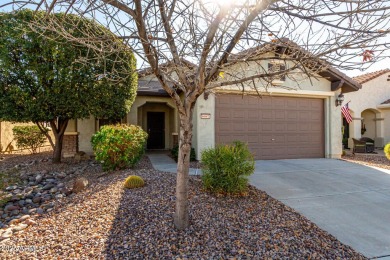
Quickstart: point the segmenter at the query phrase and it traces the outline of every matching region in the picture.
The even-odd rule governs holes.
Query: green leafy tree
[[[137,85],[136,62],[133,54],[126,45],[108,30],[92,21],[75,15],[54,14],[48,15],[43,12],[36,12],[29,10],[21,10],[13,13],[0,13],[0,105],[0,119],[16,122],[34,122],[46,135],[53,148],[53,162],[60,162],[64,132],[70,119],[80,119],[87,118],[91,115],[101,118],[121,118],[127,114],[135,98]],[[63,26],[62,30],[75,37],[82,37],[86,33],[94,35],[95,39],[100,39],[100,45],[91,47],[75,43],[62,36],[60,32],[45,29],[45,25],[49,18],[61,20]],[[54,141],[44,128],[44,122],[49,122],[54,136]],[[105,51],[109,51],[109,55],[100,55]]]

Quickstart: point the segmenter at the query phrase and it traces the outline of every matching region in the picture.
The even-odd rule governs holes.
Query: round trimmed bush
[[[387,158],[390,160],[390,143],[389,143],[387,144],[386,144],[384,148],[384,152]]]
[[[18,148],[25,149],[27,149],[33,154],[37,153],[39,147],[43,146],[46,141],[46,137],[44,133],[40,130],[38,126],[34,125],[29,125],[25,126],[16,126],[12,129],[14,137],[17,143]],[[48,131],[47,129],[44,130]]]
[[[230,145],[220,145],[215,148],[205,150],[202,154],[202,167],[203,171],[202,180],[204,188],[212,192],[227,194],[242,194],[247,191],[248,183],[248,177],[253,173],[255,168],[253,156],[246,145],[247,144],[237,141]]]
[[[141,127],[133,125],[117,124],[119,125],[107,125],[102,127],[97,133],[93,135],[91,141],[95,156],[97,161],[101,162],[104,170],[114,170],[123,169],[134,166],[142,157],[145,151],[147,138],[147,134]]]
[[[124,183],[124,187],[129,189],[143,187],[145,184],[144,180],[139,176],[133,175],[131,175],[126,179]]]

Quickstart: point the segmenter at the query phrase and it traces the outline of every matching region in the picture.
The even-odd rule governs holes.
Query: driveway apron
[[[294,209],[316,224],[321,228],[334,236],[343,243],[348,245],[368,257],[390,257],[390,171],[377,169],[336,159],[298,159],[294,160],[279,160],[257,161],[255,173],[250,178],[251,184],[260,189]]]

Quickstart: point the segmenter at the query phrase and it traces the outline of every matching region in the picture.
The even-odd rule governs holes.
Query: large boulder
[[[73,186],[72,192],[77,193],[83,191],[87,187],[89,182],[88,181],[86,178],[82,177],[78,178],[77,178],[74,183]]]

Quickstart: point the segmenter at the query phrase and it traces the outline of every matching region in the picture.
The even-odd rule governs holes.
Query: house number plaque
[[[200,117],[202,118],[200,119],[210,119],[211,118],[211,114],[209,113],[201,113]]]

